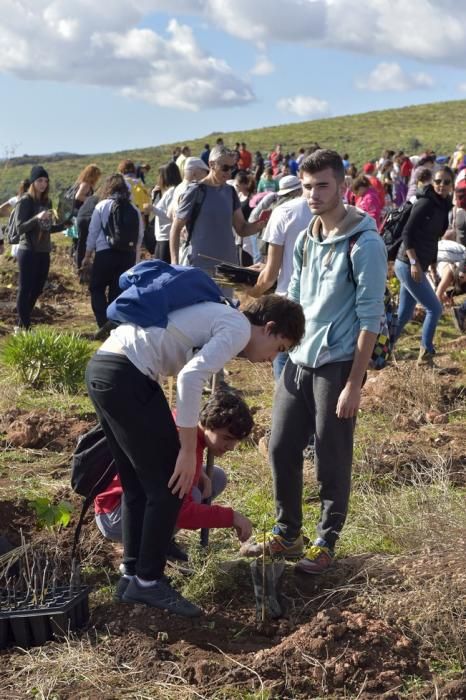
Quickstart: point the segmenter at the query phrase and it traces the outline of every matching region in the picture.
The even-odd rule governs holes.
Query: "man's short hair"
[[[251,433],[254,423],[250,409],[242,398],[233,390],[227,391],[216,391],[203,407],[200,413],[200,423],[203,428],[212,430],[225,429],[234,437],[238,439],[244,439]]]
[[[230,149],[223,145],[219,145],[212,148],[209,155],[209,162],[215,162],[219,160],[224,157],[233,157],[234,153]]]
[[[280,335],[291,341],[291,349],[299,344],[304,335],[305,327],[305,318],[301,305],[280,295],[274,294],[267,294],[260,297],[251,303],[243,310],[244,314],[248,319],[252,325],[264,326],[269,322],[274,322],[274,327],[273,334]]]
[[[343,182],[345,177],[345,171],[341,156],[335,151],[328,149],[317,149],[310,155],[305,158],[302,163],[300,169],[302,173],[314,174],[322,171],[328,168],[331,168],[334,174],[335,179],[339,182]]]

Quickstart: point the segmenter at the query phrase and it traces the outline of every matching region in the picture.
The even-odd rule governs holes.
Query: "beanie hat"
[[[375,165],[371,162],[367,162],[369,163],[364,164],[363,168],[363,172],[366,174],[371,174],[374,172],[375,168]]]
[[[36,180],[42,177],[47,178],[48,180],[49,176],[47,172],[43,167],[44,166],[37,165],[32,167],[30,175],[30,182],[32,183]]]

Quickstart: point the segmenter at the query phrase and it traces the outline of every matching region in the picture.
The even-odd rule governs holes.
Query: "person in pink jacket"
[[[352,188],[354,194],[356,198],[355,203],[356,207],[364,211],[374,219],[378,229],[380,229],[382,208],[380,202],[378,194],[371,185],[369,179],[364,175],[360,175],[353,181]]]

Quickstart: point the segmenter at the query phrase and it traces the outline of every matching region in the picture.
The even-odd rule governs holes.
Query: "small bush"
[[[65,392],[76,393],[83,382],[85,367],[91,355],[92,350],[90,344],[78,334],[56,332],[49,329],[39,329],[34,331],[20,333],[9,338],[4,346],[3,357],[5,364],[12,368],[22,383],[37,389],[46,388]]]

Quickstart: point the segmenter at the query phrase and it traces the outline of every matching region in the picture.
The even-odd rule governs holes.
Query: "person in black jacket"
[[[86,245],[89,229],[89,227],[93,212],[99,200],[98,196],[94,194],[90,194],[80,207],[76,217],[76,225],[78,233],[76,252],[76,268],[80,271],[86,251]]]
[[[49,180],[47,171],[40,165],[32,166],[28,191],[17,203],[16,227],[20,234],[20,240],[17,255],[19,272],[17,302],[18,327],[25,330],[29,329],[31,324],[31,313],[44,287],[49,272],[51,244],[50,234],[64,230],[64,224],[52,225],[52,204],[48,196],[49,188]]]
[[[402,331],[405,325],[411,320],[416,304],[421,304],[426,312],[421,335],[421,344],[418,363],[433,366],[433,359],[435,352],[433,340],[437,324],[442,313],[442,306],[426,276],[426,271],[430,266],[434,275],[438,248],[438,242],[448,227],[448,214],[451,207],[451,195],[453,190],[454,176],[450,168],[444,166],[434,173],[433,182],[420,192],[411,212],[402,234],[402,242],[395,263],[395,273],[400,282],[400,295],[398,336]]]

